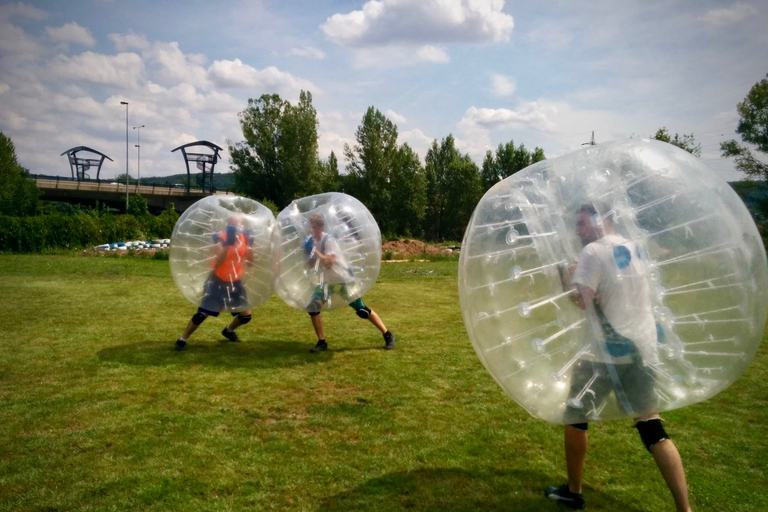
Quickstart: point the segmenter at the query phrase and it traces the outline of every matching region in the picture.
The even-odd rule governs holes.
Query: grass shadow
[[[204,342],[197,344],[191,342],[183,352],[176,351],[173,344],[166,341],[154,341],[109,347],[98,352],[99,359],[106,362],[113,362],[130,365],[146,366],[197,365],[233,368],[274,368],[289,367],[312,363],[328,362],[333,356],[333,352],[329,351],[316,354],[309,354],[310,344],[301,342],[265,340],[258,342],[245,341],[240,343],[233,343],[224,341],[212,344]]]
[[[426,468],[412,471],[391,473],[369,481],[352,490],[324,499],[317,511],[352,511],[361,510],[394,511],[399,510],[441,512],[480,511],[542,511],[561,512],[567,509],[544,496],[544,488],[557,479],[536,471],[515,470],[507,471],[489,468],[472,471],[454,468]],[[631,504],[587,488],[586,495],[589,510],[642,512]]]

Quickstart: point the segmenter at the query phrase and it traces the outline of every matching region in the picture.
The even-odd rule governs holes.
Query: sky
[[[672,133],[693,134],[702,146],[702,160],[727,180],[743,179],[730,160],[720,158],[719,143],[736,137],[737,105],[768,70],[768,4],[759,1],[595,0],[591,2],[475,0],[368,0],[258,1],[32,0],[24,2],[0,2],[0,131],[13,138],[19,162],[33,173],[70,176],[65,150],[85,144],[113,158],[105,163],[101,177],[108,179],[126,171],[126,107],[119,102],[128,101],[129,171],[137,176],[137,135],[141,137],[141,177],[185,173],[183,158],[171,149],[194,140],[208,140],[222,147],[243,139],[237,116],[250,99],[270,92],[294,102],[302,89],[310,91],[318,113],[319,157],[326,158],[332,150],[341,159],[344,144],[353,144],[355,131],[369,105],[379,109],[398,125],[399,141],[411,145],[423,158],[432,142],[453,133],[459,148],[480,164],[486,151],[511,140],[532,149],[539,145],[550,158],[579,149],[595,133],[596,142],[653,135],[663,125]],[[229,172],[226,150],[216,172]]]

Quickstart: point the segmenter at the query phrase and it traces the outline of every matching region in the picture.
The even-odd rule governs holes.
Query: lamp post
[[[138,166],[137,185],[136,190],[139,194],[140,178],[140,129],[146,126],[144,125],[139,126],[134,126],[133,129],[137,130],[137,144],[134,146],[137,148],[138,156]]]
[[[129,181],[128,160],[129,156],[128,127],[128,107],[129,103],[121,100],[120,104],[125,105],[126,109],[126,213],[128,212],[129,200]]]

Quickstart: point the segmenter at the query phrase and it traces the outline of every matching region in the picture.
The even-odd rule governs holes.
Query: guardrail
[[[34,178],[38,188],[45,189],[51,189],[93,191],[118,193],[126,193],[126,183],[110,182],[100,180],[80,181],[65,178],[61,179],[39,178]],[[138,193],[142,195],[189,196],[203,196],[211,194],[198,188],[190,188],[189,192],[184,188],[178,188],[173,185],[137,185],[128,183],[128,193]],[[230,194],[230,190],[216,190],[213,194]]]

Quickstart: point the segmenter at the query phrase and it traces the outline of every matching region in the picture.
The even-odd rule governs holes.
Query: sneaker
[[[230,341],[233,342],[239,342],[241,341],[236,332],[228,327],[226,327],[222,330],[221,334]]]
[[[186,341],[180,338],[175,342],[175,350],[178,351],[182,351],[186,349],[187,343]]]
[[[559,487],[551,486],[546,489],[545,494],[548,498],[555,500],[569,508],[576,510],[583,510],[587,508],[582,494],[571,492],[567,484],[564,484]]]
[[[312,353],[316,353],[327,350],[328,346],[326,341],[324,340],[319,340],[315,346],[309,351]]]
[[[385,342],[385,349],[390,350],[395,348],[395,335],[388,331],[383,335]]]

